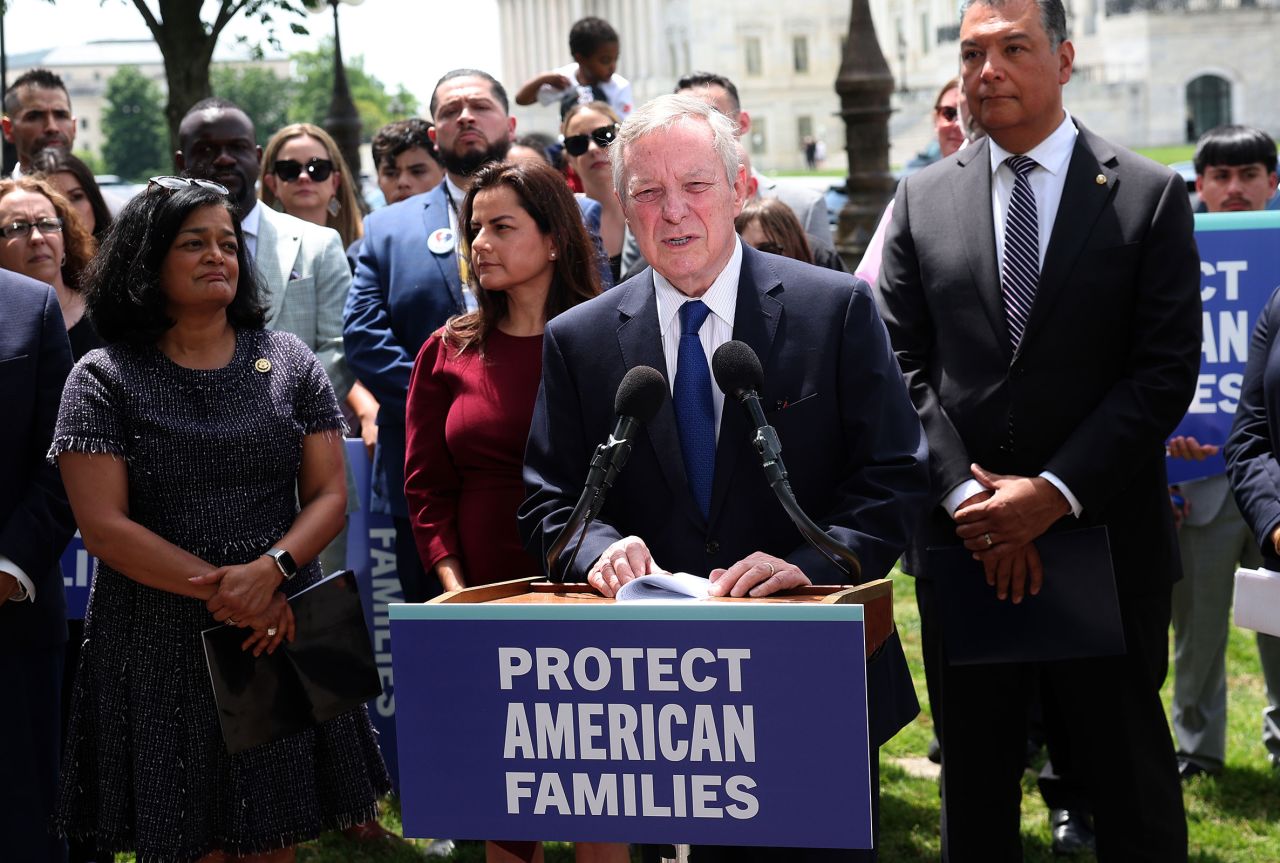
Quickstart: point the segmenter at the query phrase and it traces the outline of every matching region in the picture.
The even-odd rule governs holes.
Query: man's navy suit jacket
[[[53,647],[66,641],[65,596],[59,559],[74,531],[74,523],[57,468],[46,462],[65,380],[71,367],[71,353],[57,297],[48,285],[0,269],[0,375],[0,401],[7,415],[0,427],[0,552],[21,567],[36,587],[36,602],[6,602],[0,606],[0,651]]]
[[[1253,330],[1238,407],[1224,452],[1232,489],[1241,512],[1253,532],[1268,568],[1280,571],[1280,557],[1271,538],[1280,521],[1280,463],[1276,460],[1280,447],[1280,308],[1280,288],[1270,297]]]
[[[449,206],[444,182],[434,189],[371,213],[365,220],[363,241],[358,248],[354,281],[344,309],[344,345],[348,367],[379,402],[378,444],[374,459],[372,510],[407,518],[407,507],[404,496],[405,408],[411,371],[423,343],[452,316],[466,311],[454,248],[435,253],[428,248],[428,238],[437,229],[450,227]],[[600,204],[588,199],[577,199],[591,238],[599,245]]]
[[[925,438],[866,283],[852,277],[744,248],[733,336],[754,348],[764,367],[763,405],[783,444],[783,456],[799,503],[829,534],[854,551],[862,562],[861,581],[885,576],[903,549],[925,503],[928,482]],[[567,579],[583,581],[587,569],[611,542],[631,533],[644,539],[660,567],[703,575],[732,564],[758,549],[798,565],[816,583],[846,583],[852,580],[805,543],[767,485],[743,408],[726,398],[718,439],[710,519],[705,521],[688,490],[673,407],[667,399],[656,417],[637,434],[628,464],[615,483]],[[520,525],[528,550],[542,561],[580,494],[594,446],[606,439],[614,424],[614,395],[623,376],[632,366],[648,365],[666,374],[651,269],[550,321],[544,337],[543,377],[526,452],[525,481],[529,496],[520,510]],[[880,744],[918,711],[899,644],[892,642],[889,660],[869,670],[869,685],[889,708],[872,713],[872,744]]]

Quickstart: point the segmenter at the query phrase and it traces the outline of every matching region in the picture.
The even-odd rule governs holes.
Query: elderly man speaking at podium
[[[635,437],[629,462],[614,483],[596,520],[590,523],[567,581],[585,581],[608,597],[633,577],[664,570],[710,575],[713,595],[758,597],[807,584],[837,584],[853,580],[823,554],[807,545],[771,491],[750,440],[756,424],[713,384],[710,359],[717,347],[733,338],[749,345],[763,362],[762,408],[780,437],[797,501],[825,532],[859,557],[862,581],[887,574],[921,516],[928,487],[926,442],[868,287],[859,279],[753,250],[740,242],[732,224],[745,199],[745,175],[736,153],[733,123],[699,100],[676,94],[655,99],[631,114],[610,151],[616,191],[650,269],[550,322],[544,337],[543,377],[526,454],[525,479],[529,495],[519,514],[527,549],[544,561],[583,487],[594,446],[607,438],[614,422],[614,395],[627,369],[646,364],[664,373],[672,396]],[[919,710],[896,637],[868,662],[871,745],[877,748]],[[788,859],[875,859],[866,853],[792,850]],[[699,848],[697,860],[751,859],[747,850]]]

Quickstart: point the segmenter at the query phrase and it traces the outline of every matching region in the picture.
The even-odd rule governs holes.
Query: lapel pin
[[[446,228],[439,228],[430,234],[428,240],[428,248],[431,253],[438,255],[445,254],[453,251],[456,245],[456,234],[452,229]]]
[[[1095,178],[1095,183],[1099,185],[1105,185],[1107,181],[1105,175],[1099,173]]]
[[[257,372],[266,373],[271,370],[271,363],[267,358],[263,357],[256,360],[254,364],[254,367]]]

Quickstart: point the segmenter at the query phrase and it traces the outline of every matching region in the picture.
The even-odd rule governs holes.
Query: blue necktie
[[[691,492],[705,519],[709,517],[715,458],[715,423],[709,367],[698,333],[711,310],[704,303],[695,300],[684,303],[679,310],[681,329],[678,350],[677,367],[673,391],[673,402],[686,474]]]
[[[1038,164],[1027,156],[1012,156],[1005,160],[1016,176],[1006,219],[1002,281],[1008,327],[1013,348],[1017,350],[1029,318],[1039,279],[1039,236],[1036,200],[1027,176]]]

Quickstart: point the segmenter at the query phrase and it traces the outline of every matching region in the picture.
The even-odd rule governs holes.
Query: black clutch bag
[[[322,580],[289,599],[296,621],[296,640],[282,643],[273,654],[256,657],[239,647],[250,633],[245,629],[223,625],[201,633],[225,746],[231,755],[287,737],[336,717],[379,695],[382,689],[353,572],[344,569]]]

